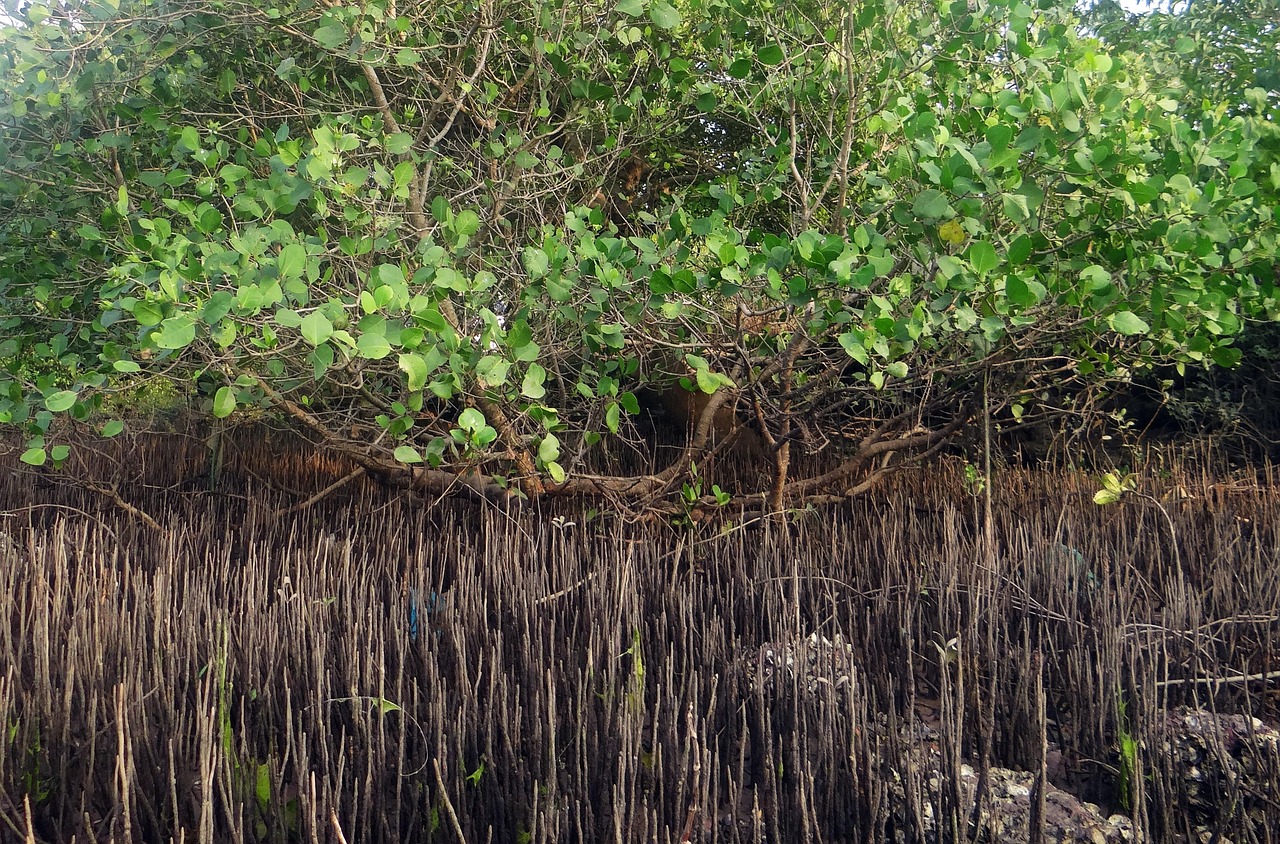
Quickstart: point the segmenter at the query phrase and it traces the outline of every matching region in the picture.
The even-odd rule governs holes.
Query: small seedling
[[[1126,473],[1122,476],[1115,472],[1107,472],[1102,477],[1103,488],[1095,493],[1093,500],[1097,505],[1107,505],[1117,502],[1126,494],[1134,491],[1137,487],[1137,476],[1132,473]]]

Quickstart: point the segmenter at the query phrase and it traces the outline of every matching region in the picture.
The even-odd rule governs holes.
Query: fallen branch
[[[543,597],[534,601],[535,605],[541,605],[546,604],[565,596],[588,583],[596,576],[597,572],[593,571],[572,585],[561,590]]]
[[[351,481],[365,474],[367,470],[364,466],[359,466],[354,470],[303,501],[274,511],[272,515],[276,518],[306,510]]]
[[[1280,680],[1280,670],[1270,672],[1250,674],[1239,674],[1226,677],[1197,677],[1172,679],[1157,681],[1154,685],[1159,688],[1187,685],[1208,685],[1216,688],[1225,685],[1236,685],[1257,682],[1269,682],[1273,680]]]
[[[150,529],[157,532],[162,532],[163,528],[151,515],[124,500],[120,495],[116,484],[112,483],[109,487],[103,487],[86,480],[85,485],[88,489],[109,499],[120,509],[143,522]]]

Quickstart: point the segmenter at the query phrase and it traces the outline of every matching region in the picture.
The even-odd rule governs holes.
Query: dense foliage
[[[1217,36],[1188,25],[1161,41],[1117,14],[1086,25],[1057,1],[783,3],[758,0],[562,0],[244,4],[230,0],[76,0],[27,6],[0,37],[0,328],[0,416],[27,433],[27,463],[64,462],[59,419],[89,421],[110,436],[123,427],[100,413],[103,398],[139,379],[162,377],[198,384],[214,418],[261,407],[297,421],[324,448],[344,452],[381,477],[421,489],[596,494],[649,503],[677,494],[697,504],[696,465],[750,437],[769,482],[707,498],[773,508],[860,492],[891,450],[929,451],[976,414],[1004,407],[1021,419],[1058,393],[1084,394],[1151,366],[1235,365],[1235,340],[1250,321],[1277,317],[1277,97],[1235,63],[1204,63],[1202,48]],[[659,454],[643,420],[650,404],[689,429],[688,447]],[[1252,37],[1275,48],[1275,25],[1262,23]]]

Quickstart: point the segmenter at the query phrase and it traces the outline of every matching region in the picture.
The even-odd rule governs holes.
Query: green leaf
[[[540,442],[538,450],[538,459],[546,464],[556,461],[560,455],[560,443],[557,437],[552,434],[547,434]]]
[[[312,36],[323,48],[334,51],[348,40],[349,34],[345,27],[337,24],[327,24],[316,29]]]
[[[607,407],[606,412],[606,426],[610,432],[616,435],[619,431],[620,427],[620,416],[621,412],[620,405],[617,401],[611,401]]]
[[[666,30],[671,30],[680,24],[682,19],[680,12],[664,0],[655,0],[650,7],[649,16],[651,21],[660,28]]]
[[[160,324],[160,330],[153,336],[159,348],[174,350],[182,349],[189,345],[195,339],[195,321],[189,316],[184,314],[166,319]]]
[[[1144,334],[1150,330],[1150,326],[1143,320],[1131,311],[1123,310],[1110,315],[1109,322],[1112,329],[1121,335],[1130,336]]]
[[[216,393],[213,402],[213,416],[220,419],[229,416],[236,408],[237,402],[234,388],[230,386],[221,386]]]
[[[21,462],[36,467],[43,466],[47,460],[47,455],[45,449],[41,447],[34,447],[26,450],[20,457]]]
[[[474,432],[479,430],[486,425],[486,420],[482,412],[475,408],[467,408],[459,414],[458,422],[459,427],[468,432]]]
[[[716,374],[705,368],[699,368],[696,373],[696,379],[699,389],[706,394],[714,394],[721,384],[720,379]]]
[[[644,4],[643,0],[620,0],[617,6],[618,12],[633,17],[638,17],[644,13]]]
[[[1107,287],[1111,282],[1111,274],[1101,266],[1095,265],[1091,265],[1080,271],[1080,279],[1085,282],[1086,290],[1093,291],[1099,290]]]
[[[523,251],[523,263],[530,278],[536,280],[546,275],[550,266],[550,261],[547,255],[542,249],[530,246]]]
[[[257,770],[255,788],[255,795],[260,805],[264,808],[269,807],[271,799],[271,789],[270,770],[269,765],[265,763],[257,764]]]
[[[867,365],[869,361],[869,355],[863,343],[863,338],[857,334],[850,332],[846,332],[838,338],[841,346],[851,358],[860,364]]]
[[[407,374],[407,386],[410,391],[416,392],[422,389],[425,384],[430,371],[426,361],[421,355],[414,353],[406,353],[399,356],[399,368]]]
[[[144,301],[140,301],[133,304],[131,311],[139,324],[145,327],[149,327],[157,325],[163,320],[163,311],[159,304]]]
[[[557,462],[550,462],[546,464],[546,468],[553,481],[558,484],[565,482],[567,476],[565,471],[561,465]]]
[[[1039,295],[1031,290],[1027,282],[1017,276],[1011,275],[1006,278],[1005,287],[1006,296],[1010,302],[1022,309],[1036,304],[1043,293],[1043,286],[1036,284],[1041,291]]]
[[[488,387],[498,387],[505,383],[510,367],[510,362],[497,355],[485,355],[476,365],[476,376],[482,385]]]
[[[1032,250],[1032,242],[1030,237],[1024,234],[1014,239],[1007,249],[1006,256],[1010,264],[1015,265],[1019,265],[1023,263],[1030,257]]]
[[[410,134],[402,132],[387,136],[384,142],[384,146],[388,152],[394,155],[401,155],[406,153],[412,148],[413,138]]]
[[[105,438],[112,438],[122,433],[125,427],[124,422],[120,420],[110,420],[103,425],[99,435]]]
[[[282,281],[301,278],[306,265],[306,250],[301,244],[293,243],[283,247],[277,261],[279,276]]]
[[[326,341],[332,336],[334,328],[328,317],[321,310],[316,310],[301,320],[300,329],[304,339],[313,346],[318,346]]]
[[[784,55],[782,48],[776,44],[769,44],[760,49],[757,55],[760,62],[767,66],[775,66],[779,64],[783,61]]]
[[[217,324],[229,313],[235,302],[234,298],[228,291],[220,290],[213,293],[205,304],[201,312],[201,320],[211,326]]]
[[[62,390],[52,394],[45,398],[45,405],[48,410],[55,413],[65,411],[71,408],[75,403],[77,399],[77,395],[74,391],[66,390]]]
[[[464,210],[456,215],[454,223],[454,231],[460,236],[469,237],[477,233],[480,227],[480,220],[478,215],[474,211],[468,210]]]
[[[935,189],[927,189],[917,194],[912,203],[912,211],[918,217],[928,220],[934,220],[942,218],[950,212],[950,207],[945,196],[939,191]]]
[[[1120,499],[1120,493],[1108,489],[1104,489],[1096,492],[1093,498],[1094,503],[1100,505],[1106,505],[1114,503]]]
[[[113,363],[113,369],[118,372],[123,373],[135,373],[141,370],[140,365],[131,360],[118,360]]]
[[[985,241],[976,241],[969,248],[969,259],[975,271],[981,275],[986,275],[998,265],[999,259],[992,244]]]
[[[546,393],[544,384],[547,374],[544,368],[536,363],[531,363],[522,381],[521,394],[527,398],[537,400],[544,397]]]
[[[376,333],[365,333],[360,335],[357,341],[357,351],[360,357],[371,360],[380,360],[388,356],[392,352],[392,347],[384,335]]]
[[[407,464],[413,464],[422,463],[423,459],[421,455],[414,447],[407,445],[400,445],[394,451],[394,458],[399,462]]]

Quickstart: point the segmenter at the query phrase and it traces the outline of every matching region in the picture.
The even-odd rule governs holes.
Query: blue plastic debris
[[[429,592],[424,600],[420,599],[419,593],[416,588],[409,588],[408,625],[411,641],[417,642],[419,633],[420,615],[424,613],[428,615],[442,611],[444,607],[444,597],[434,591]],[[439,635],[438,629],[435,635]]]

